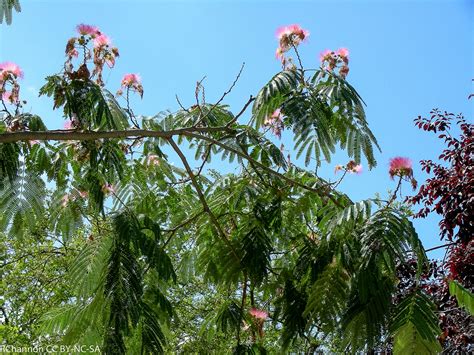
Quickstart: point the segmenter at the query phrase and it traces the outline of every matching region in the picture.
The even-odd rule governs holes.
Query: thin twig
[[[168,238],[163,245],[163,249],[166,247],[171,240],[171,239],[176,232],[183,227],[192,222],[206,212],[203,209],[202,211],[189,218],[178,225],[177,226],[165,231],[165,232],[170,233],[169,237]]]
[[[208,214],[211,221],[220,236],[229,247],[236,258],[240,260],[234,248],[214,214],[210,208],[208,204],[200,186],[186,158],[181,150],[171,137],[167,140],[180,158],[185,168],[198,195],[200,201],[203,206],[204,211]]]
[[[182,104],[177,94],[175,96],[177,102],[181,109],[187,112],[188,113],[190,113],[189,109],[186,109]]]
[[[237,121],[240,116],[245,112],[248,107],[255,99],[251,94],[249,99],[238,114],[230,121],[227,123],[226,127],[228,127]]]
[[[442,248],[448,247],[454,245],[458,243],[457,240],[456,242],[446,243],[448,244],[441,245],[427,249],[424,251],[427,252],[435,250]]]
[[[220,99],[216,102],[204,116],[200,118],[196,124],[193,126],[198,126],[205,118],[209,116],[212,111],[220,104],[227,95],[231,93],[232,90],[238,81],[244,68],[245,64],[245,62],[243,62],[241,67],[236,77],[231,85],[228,90],[224,92]]]

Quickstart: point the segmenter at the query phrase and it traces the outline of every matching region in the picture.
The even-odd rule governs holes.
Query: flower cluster
[[[257,309],[256,308],[252,308],[251,310],[250,308],[249,314],[253,317],[259,320],[264,321],[268,318],[268,314],[266,311]]]
[[[16,64],[11,62],[4,62],[0,64],[0,97],[3,102],[15,105],[19,105],[20,101],[19,97],[20,87],[18,83],[18,79],[23,78],[23,72],[20,67]]]
[[[126,90],[128,91],[130,90],[139,93],[140,97],[143,97],[143,91],[144,93],[143,87],[141,83],[141,78],[138,74],[130,73],[131,74],[126,74],[122,79],[121,84],[121,88]],[[119,90],[118,92],[117,90],[117,95],[119,96],[123,94],[123,90]]]
[[[102,192],[106,195],[112,195],[116,193],[116,187],[111,184],[107,183],[102,186]]]
[[[401,178],[405,177],[409,180],[411,184],[413,189],[415,190],[417,186],[417,182],[413,175],[412,162],[409,158],[403,157],[395,157],[390,160],[389,173],[390,176],[393,180],[395,176],[399,176]]]
[[[282,118],[282,114],[280,109],[277,109],[268,117],[264,119],[264,126],[269,127],[272,132],[274,135],[278,137],[278,139],[281,139],[281,134],[284,129],[284,124]]]
[[[82,198],[84,199],[88,197],[88,192],[86,191],[80,191],[78,190],[71,194],[65,194],[61,199],[61,206],[64,208],[71,202],[75,201],[80,198]]]
[[[334,71],[335,69],[339,69],[339,75],[344,78],[348,75],[349,71],[349,53],[348,49],[344,48],[339,48],[338,50],[334,51],[327,49],[320,53],[320,58],[321,64],[325,70],[330,71]]]
[[[404,176],[411,177],[413,176],[412,163],[410,159],[409,158],[401,157],[395,157],[390,160],[389,172],[391,179],[392,177],[393,180],[394,176],[398,176],[402,177]]]
[[[296,48],[303,41],[307,39],[309,35],[309,31],[302,28],[296,24],[285,26],[279,28],[276,33],[279,43],[279,45],[276,51],[276,57],[281,60],[283,65],[286,66],[287,59],[285,57],[285,53],[289,51],[292,48]]]
[[[146,165],[151,166],[156,166],[160,165],[160,160],[158,156],[153,154],[151,154],[147,156],[145,160],[146,164]]]
[[[260,338],[263,338],[264,335],[263,326],[268,317],[268,313],[266,311],[254,308],[249,309],[249,313],[252,317],[254,321],[254,325],[257,329]]]
[[[110,68],[114,67],[116,58],[120,56],[117,48],[113,46],[109,37],[103,33],[95,26],[83,24],[79,24],[76,28],[79,37],[73,37],[68,40],[66,47],[66,55],[68,59],[65,64],[65,71],[69,73],[71,78],[86,79],[96,76],[96,83],[103,86],[102,74],[105,64]],[[82,64],[76,72],[73,71],[72,59],[79,57],[79,52],[83,53]],[[92,59],[94,66],[92,76],[87,68],[87,62]],[[92,51],[89,47],[89,44],[92,44]]]
[[[361,164],[357,164],[355,161],[351,160],[345,166],[341,165],[336,165],[335,169],[335,173],[342,171],[348,172],[350,173],[361,174],[363,170],[363,168]]]

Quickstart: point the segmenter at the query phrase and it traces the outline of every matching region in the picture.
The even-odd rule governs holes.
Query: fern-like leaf
[[[451,295],[456,297],[459,306],[464,308],[470,315],[474,315],[474,294],[462,286],[459,282],[453,280],[449,282],[449,290]]]
[[[394,336],[394,354],[411,354],[415,355],[440,353],[442,349],[436,337],[441,333],[438,323],[438,318],[434,312],[435,306],[431,300],[420,290],[416,290],[405,298],[397,307],[395,315],[392,322],[391,329]]]

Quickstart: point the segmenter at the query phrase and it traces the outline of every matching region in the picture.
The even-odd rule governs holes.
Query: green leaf
[[[451,295],[456,297],[459,306],[462,307],[469,312],[470,315],[474,315],[474,294],[462,286],[459,282],[453,280],[449,282],[449,290]]]
[[[252,120],[255,124],[255,128],[258,129],[263,125],[264,119],[273,113],[276,109],[280,108],[287,99],[289,94],[296,89],[301,79],[301,74],[295,70],[285,70],[275,75],[259,92],[256,97],[252,110],[253,117]]]
[[[440,353],[442,349],[436,337],[441,333],[438,323],[438,319],[435,313],[435,305],[421,290],[415,290],[412,294],[408,295],[397,307],[391,326],[391,332],[394,337],[394,354],[408,355],[411,354],[417,355],[422,354],[433,354]]]

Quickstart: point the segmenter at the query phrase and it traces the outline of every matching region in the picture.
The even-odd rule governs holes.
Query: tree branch
[[[157,131],[141,129],[109,131],[86,131],[64,130],[38,131],[33,132],[29,131],[13,132],[9,132],[0,134],[0,143],[10,143],[20,141],[43,140],[69,141],[74,140],[86,141],[87,140],[95,140],[109,138],[125,138],[148,137],[154,137],[167,139],[170,143],[173,136],[180,135],[207,141],[239,156],[259,167],[271,174],[287,182],[292,186],[297,186],[326,197],[339,207],[343,207],[329,192],[324,189],[308,186],[284,175],[270,168],[254,159],[244,152],[229,146],[215,139],[205,135],[202,133],[223,132],[236,132],[235,130],[225,126],[223,127],[188,127],[166,131]]]
[[[445,244],[430,248],[425,250],[425,252],[427,252],[435,250],[442,248],[443,248],[457,244],[459,242],[455,241],[457,242],[453,242]]]
[[[0,143],[10,143],[20,141],[27,141],[36,140],[41,141],[45,140],[64,141],[68,141],[77,140],[82,141],[103,139],[118,138],[154,137],[167,139],[175,135],[182,135],[187,132],[209,133],[214,132],[228,131],[227,132],[235,131],[228,127],[187,127],[178,129],[166,131],[157,131],[142,129],[119,130],[103,131],[88,131],[66,130],[30,131],[8,132],[0,134]]]
[[[235,257],[239,260],[240,259],[235,251],[233,246],[221,226],[216,217],[210,208],[208,204],[200,186],[186,158],[183,153],[178,146],[171,137],[167,140],[180,158],[191,180],[191,182],[194,187],[203,206],[204,211],[208,214],[210,219],[212,223],[215,227],[220,237],[224,240],[231,250]]]

